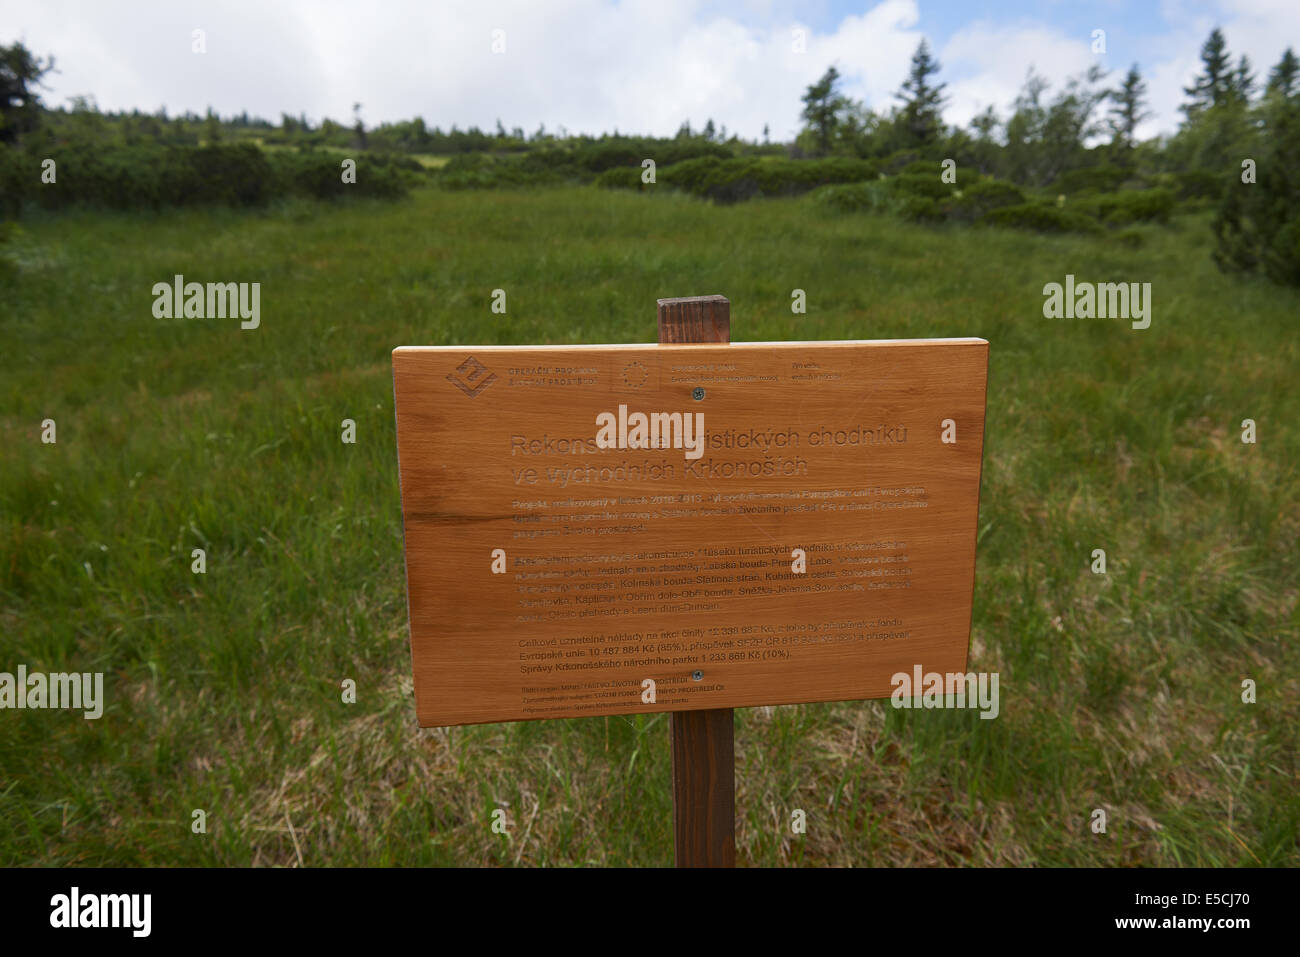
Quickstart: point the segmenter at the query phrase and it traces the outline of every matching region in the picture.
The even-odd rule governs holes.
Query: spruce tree
[[[1300,63],[1292,49],[1288,47],[1284,52],[1278,64],[1274,66],[1269,75],[1266,88],[1266,94],[1276,94],[1285,99],[1289,99],[1300,92],[1297,81],[1300,80]]]
[[[41,85],[42,77],[55,67],[52,56],[44,61],[36,57],[19,41],[9,46],[0,46],[0,143],[15,143],[20,134],[34,130],[39,122],[41,104],[35,88]]]
[[[1114,135],[1114,141],[1117,145],[1131,149],[1135,144],[1135,130],[1140,123],[1151,116],[1150,112],[1144,109],[1146,103],[1147,85],[1140,75],[1138,66],[1135,62],[1128,72],[1120,87],[1109,94],[1110,98],[1114,104],[1109,111],[1109,122]]]
[[[905,138],[911,146],[922,147],[930,145],[938,139],[942,131],[941,109],[946,99],[943,94],[946,84],[933,84],[930,78],[940,71],[940,64],[932,57],[926,40],[922,38],[912,58],[908,77],[896,95],[903,103],[899,118]]]
[[[1203,70],[1190,87],[1184,88],[1184,92],[1192,101],[1181,108],[1189,117],[1205,109],[1224,103],[1235,87],[1225,40],[1221,30],[1217,26],[1210,34],[1201,50]]]
[[[837,122],[837,115],[843,104],[836,87],[840,75],[835,67],[831,66],[817,83],[810,85],[802,98],[804,106],[801,116],[816,137],[818,151],[822,156],[830,152],[832,139]]]
[[[1240,58],[1232,79],[1232,92],[1242,103],[1249,103],[1254,91],[1257,79],[1251,70],[1250,61],[1244,53]]]

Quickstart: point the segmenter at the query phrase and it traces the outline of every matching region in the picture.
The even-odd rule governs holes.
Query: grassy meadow
[[[420,730],[414,721],[389,352],[399,344],[653,342],[656,298],[719,293],[730,297],[735,340],[982,336],[992,343],[970,669],[1000,673],[1001,713],[896,711],[883,701],[737,710],[737,856],[744,865],[1299,865],[1300,590],[1300,293],[1214,269],[1207,212],[1136,230],[1137,240],[912,225],[884,216],[832,213],[809,197],[715,206],[678,194],[576,188],[454,193],[423,187],[399,203],[286,201],[261,212],[203,209],[149,215],[81,212],[27,219],[0,276],[0,671],[104,671],[107,705],[97,722],[70,711],[0,712],[0,865],[670,865],[672,858],[668,717],[651,715]],[[188,280],[261,282],[261,328],[241,332],[238,320],[154,319],[151,287],[179,272]],[[1045,320],[1042,287],[1075,279],[1152,283],[1152,326],[1139,332],[1123,320]],[[508,314],[490,313],[492,289],[506,289]],[[207,574],[191,574],[191,549],[207,550]],[[1092,549],[1107,550],[1107,575],[1090,572]],[[792,289],[807,291],[808,314],[791,314]],[[807,834],[790,833],[792,809],[807,811]],[[340,442],[341,419],[356,420],[357,444]],[[1242,419],[1257,421],[1258,444],[1242,444]],[[508,835],[490,829],[495,808],[507,810]],[[341,702],[343,679],[357,681],[357,703]],[[207,833],[192,833],[192,810],[206,810]],[[57,422],[57,443],[40,441],[45,418]],[[1107,833],[1090,829],[1095,808],[1107,811]],[[1257,682],[1257,703],[1241,702],[1245,678]]]

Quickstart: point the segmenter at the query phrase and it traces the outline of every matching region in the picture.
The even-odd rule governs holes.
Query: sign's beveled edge
[[[576,351],[640,349],[666,350],[687,349],[697,350],[711,348],[734,350],[755,347],[817,348],[870,345],[877,346],[896,346],[954,344],[989,345],[988,340],[977,337],[960,337],[956,338],[841,340],[755,341],[724,343],[676,343],[668,344],[646,343],[582,344],[498,344],[483,345],[470,343],[432,346],[398,346],[393,349],[393,355],[426,352],[460,351],[468,349],[491,352],[523,350]]]

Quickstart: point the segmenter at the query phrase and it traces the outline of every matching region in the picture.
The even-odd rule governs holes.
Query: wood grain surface
[[[674,858],[677,867],[733,867],[735,863],[734,721],[732,708],[673,712],[670,722],[674,821]]]
[[[971,612],[988,344],[977,339],[691,345],[401,347],[394,351],[394,380],[417,716],[423,726],[888,697],[895,673],[965,671]],[[667,447],[640,447],[637,414],[677,414],[657,419]],[[704,440],[682,427],[702,418]]]
[[[734,708],[718,708],[675,712],[670,715],[675,861],[677,867],[733,867],[735,863],[735,799]],[[730,343],[730,302],[723,295],[715,296],[663,299],[657,301],[659,344]]]
[[[721,344],[730,342],[730,302],[726,297],[719,295],[699,297],[670,298],[657,300],[659,344],[699,344],[714,343]]]

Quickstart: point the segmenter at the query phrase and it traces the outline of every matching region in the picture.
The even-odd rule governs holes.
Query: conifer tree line
[[[1268,130],[1279,109],[1295,107],[1300,88],[1300,61],[1289,46],[1261,84],[1245,54],[1233,62],[1222,31],[1215,27],[1201,49],[1201,71],[1184,91],[1183,118],[1175,135],[1140,143],[1136,131],[1150,115],[1147,83],[1137,62],[1116,78],[1096,66],[1071,79],[1053,93],[1047,80],[1031,68],[1006,117],[990,105],[963,129],[943,123],[946,84],[937,80],[942,68],[923,38],[911,59],[908,73],[895,96],[899,104],[877,111],[842,94],[840,71],[833,65],[803,95],[802,127],[794,147],[808,156],[843,155],[880,158],[904,149],[968,159],[984,171],[1028,186],[1047,185],[1067,170],[1103,164],[1138,165],[1167,170],[1217,170],[1238,164],[1244,147],[1259,145],[1252,133]]]
[[[1246,54],[1233,59],[1222,30],[1215,27],[1200,49],[1200,70],[1184,92],[1180,125],[1173,135],[1140,142],[1136,131],[1150,115],[1147,84],[1136,62],[1115,80],[1096,65],[1054,91],[1032,68],[1005,118],[990,105],[964,128],[947,127],[942,120],[946,84],[938,81],[941,67],[923,38],[913,55],[908,74],[895,95],[899,103],[877,112],[841,93],[839,71],[832,65],[803,95],[802,127],[793,150],[807,156],[950,158],[982,173],[1028,187],[1048,188],[1061,183],[1089,183],[1101,189],[1140,188],[1158,174],[1176,174],[1183,195],[1220,199],[1213,227],[1217,242],[1214,259],[1226,270],[1261,271],[1279,281],[1300,286],[1300,176],[1295,173],[1300,152],[1300,61],[1289,46],[1261,80]]]
[[[55,61],[37,57],[20,43],[0,47],[0,187],[0,213],[30,200],[30,160],[56,149],[81,150],[85,160],[126,168],[146,162],[130,148],[204,148],[210,153],[202,162],[185,160],[172,173],[172,191],[179,196],[205,195],[181,183],[203,179],[213,166],[238,171],[238,177],[269,180],[250,193],[260,198],[282,187],[324,196],[334,190],[329,164],[318,157],[299,161],[216,150],[238,144],[357,151],[373,157],[377,195],[400,195],[404,183],[429,171],[403,154],[451,156],[442,180],[467,186],[518,186],[569,179],[585,182],[615,167],[638,168],[646,156],[663,166],[694,159],[760,158],[831,161],[871,161],[890,173],[951,159],[959,169],[1033,190],[1068,193],[1083,186],[1113,193],[1175,183],[1180,199],[1216,202],[1216,260],[1225,269],[1263,272],[1280,281],[1300,285],[1300,177],[1290,172],[1300,151],[1300,61],[1290,46],[1262,76],[1246,55],[1233,57],[1222,29],[1214,28],[1201,47],[1199,71],[1184,92],[1177,132],[1143,141],[1137,132],[1150,116],[1147,82],[1137,62],[1115,76],[1096,65],[1054,88],[1032,67],[1005,113],[990,105],[961,128],[943,121],[949,100],[940,62],[922,38],[892,101],[875,108],[845,95],[840,70],[832,65],[803,92],[798,132],[790,143],[773,143],[765,124],[761,141],[746,141],[711,118],[699,129],[686,120],[672,138],[607,133],[596,135],[505,127],[498,119],[493,129],[428,126],[423,117],[368,126],[356,102],[351,123],[282,114],[278,124],[243,112],[235,116],[126,112],[100,112],[91,96],[72,97],[67,107],[47,108],[39,96]],[[146,187],[114,191],[112,170],[104,171],[101,191],[115,202],[160,202]],[[790,169],[777,177],[810,187],[821,180]],[[856,175],[849,167],[824,167],[835,182]]]

